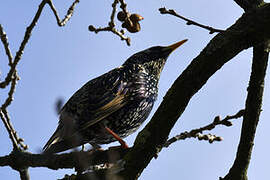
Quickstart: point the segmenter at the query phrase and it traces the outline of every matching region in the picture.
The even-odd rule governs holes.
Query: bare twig
[[[164,6],[163,8],[160,8],[159,10],[161,14],[169,14],[175,16],[184,20],[188,23],[185,24],[190,25],[194,25],[200,27],[209,31],[209,34],[212,34],[218,32],[224,32],[224,30],[218,29],[208,26],[201,24],[187,18],[185,18],[185,17],[178,14],[172,9],[167,10]]]
[[[51,0],[43,0],[40,4],[38,9],[30,25],[26,29],[23,40],[22,41],[14,59],[13,58],[9,46],[6,33],[4,32],[3,28],[0,23],[0,38],[5,49],[6,55],[7,55],[10,68],[4,80],[0,84],[0,88],[6,88],[11,82],[9,93],[8,91],[8,96],[0,108],[0,116],[8,133],[13,145],[13,152],[21,152],[21,148],[26,151],[27,145],[24,144],[23,140],[17,134],[11,123],[9,114],[6,108],[11,104],[15,90],[17,82],[19,79],[17,72],[17,66],[23,54],[26,45],[31,36],[32,31],[37,23],[44,7],[48,3],[56,17],[59,26],[64,26],[71,17],[73,13],[75,5],[79,2],[79,0],[75,0],[69,9],[65,17],[61,22],[54,7]],[[28,180],[30,179],[27,166],[22,166],[14,169],[18,171],[22,180]]]
[[[81,1],[79,0],[75,0],[70,7],[67,12],[67,13],[63,19],[61,20],[58,14],[56,9],[53,4],[52,0],[49,0],[48,3],[55,16],[58,26],[65,26],[68,21],[69,21],[73,14],[76,4],[77,4]]]
[[[112,12],[110,18],[109,26],[112,27],[116,26],[115,25],[114,20],[116,12],[116,5],[117,5],[119,1],[117,0],[115,0],[112,5]]]
[[[9,134],[9,136],[12,142],[13,146],[14,149],[16,150],[20,150],[20,147],[25,150],[28,149],[28,146],[24,144],[24,140],[17,135],[17,133],[13,127],[13,126],[10,120],[10,117],[7,110],[5,109],[0,109],[0,116],[5,126],[5,127]]]
[[[11,86],[7,98],[0,108],[1,112],[1,118],[9,134],[11,140],[13,144],[13,148],[16,149],[20,149],[18,145],[19,144],[23,149],[27,149],[27,145],[23,144],[23,140],[17,136],[16,132],[11,124],[7,109],[6,108],[11,104],[17,81],[19,79],[16,68],[18,63],[20,60],[22,56],[25,47],[31,35],[31,33],[37,22],[44,7],[47,2],[47,0],[43,0],[40,4],[38,9],[31,23],[26,29],[26,30],[23,41],[22,41],[18,51],[17,52],[13,62],[12,61],[12,56],[10,51],[8,47],[7,39],[5,34],[2,29],[1,32],[1,39],[5,47],[6,51],[7,54],[9,58],[10,70],[7,75],[4,81],[0,83],[0,88],[4,88],[9,85],[10,81],[11,82]]]
[[[126,10],[127,5],[124,0],[119,0],[120,4],[121,4],[120,7],[127,16],[128,13],[127,8]]]
[[[12,58],[12,54],[9,48],[9,45],[7,36],[3,29],[2,25],[0,23],[0,37],[5,49],[6,53],[7,57],[8,55],[9,64],[11,67],[13,56]]]
[[[8,44],[5,32],[4,32],[2,27],[0,24],[0,35],[6,51],[6,53],[9,59],[9,64],[11,68],[10,69],[4,81],[0,82],[0,88],[4,88],[9,85],[12,79],[12,76],[15,71],[16,67],[22,56],[25,47],[27,43],[30,38],[32,31],[36,24],[46,3],[48,3],[52,10],[56,18],[57,22],[59,26],[64,26],[69,19],[70,19],[73,14],[74,10],[76,4],[79,3],[79,0],[75,0],[72,4],[67,13],[67,14],[63,20],[60,20],[60,19],[54,6],[52,2],[52,0],[43,0],[40,4],[38,9],[30,25],[26,28],[26,32],[25,33],[24,38],[17,52],[13,62],[12,61],[12,55],[8,47]]]
[[[7,56],[8,56],[10,69],[4,81],[0,83],[0,88],[4,88],[9,85],[10,81],[11,82],[11,86],[7,98],[1,107],[1,118],[7,130],[8,131],[13,144],[14,149],[19,149],[18,143],[23,149],[27,149],[27,145],[24,144],[22,139],[18,137],[18,136],[11,123],[10,120],[7,109],[6,109],[11,103],[13,99],[13,95],[15,90],[16,84],[19,79],[16,68],[18,63],[20,60],[22,56],[25,47],[29,39],[30,39],[31,33],[37,22],[46,3],[48,3],[50,6],[56,17],[59,26],[64,26],[66,23],[71,17],[73,13],[75,5],[79,2],[79,0],[75,0],[69,9],[65,17],[61,22],[55,8],[54,7],[52,3],[52,0],[43,0],[40,4],[38,9],[31,23],[26,29],[26,30],[23,41],[22,41],[18,51],[17,52],[13,62],[12,61],[13,58],[11,52],[9,48],[9,43],[8,43],[6,34],[4,31],[2,26],[0,24],[0,37],[3,44],[4,45]]]
[[[164,145],[164,147],[168,147],[173,143],[179,140],[183,140],[187,138],[197,138],[200,140],[208,140],[210,144],[211,143],[215,141],[221,141],[222,139],[221,137],[210,134],[205,135],[201,133],[206,130],[210,130],[214,129],[217,125],[220,125],[231,126],[232,124],[233,123],[228,120],[239,118],[243,116],[244,114],[244,110],[240,110],[240,111],[236,113],[237,114],[231,116],[227,116],[223,119],[221,120],[219,116],[217,116],[215,117],[213,122],[203,127],[196,129],[194,129],[189,132],[184,132],[168,140]]]
[[[8,96],[4,103],[2,104],[1,109],[6,109],[11,103],[13,99],[13,94],[14,94],[17,81],[17,76],[16,76],[17,74],[15,69],[15,77],[12,77],[12,79],[10,89],[8,93]]]
[[[0,108],[0,116],[3,122],[5,127],[7,130],[9,134],[9,136],[12,142],[13,146],[13,148],[18,149],[19,149],[19,148],[16,138],[14,137],[14,133],[12,132],[14,132],[12,127],[10,127],[10,123],[8,122],[10,122],[8,118],[10,117],[5,113],[4,115],[4,113]]]
[[[7,131],[8,131],[10,139],[11,139],[13,146],[13,148],[18,150],[20,144],[20,147],[24,149],[24,150],[27,149],[27,145],[24,144],[22,139],[18,137],[18,136],[10,121],[10,118],[8,113],[7,108],[11,103],[13,99],[13,97],[15,90],[17,81],[18,79],[17,72],[15,69],[15,75],[13,76],[12,77],[10,89],[8,93],[8,96],[5,101],[0,108],[1,114],[1,118],[5,126]]]
[[[124,36],[124,32],[123,30],[119,31],[115,28],[115,24],[114,20],[116,11],[116,6],[119,2],[119,0],[114,0],[113,4],[112,5],[112,12],[110,18],[110,22],[109,22],[107,27],[103,27],[97,28],[92,25],[89,26],[89,31],[91,31],[97,33],[103,31],[109,31],[115,34],[121,38],[121,40],[125,40],[128,46],[130,46],[130,41],[131,41],[129,37]]]
[[[40,4],[38,9],[31,23],[26,29],[26,31],[22,42],[20,46],[18,51],[17,52],[15,57],[14,60],[10,66],[11,66],[10,70],[7,75],[4,81],[0,82],[0,88],[4,88],[7,86],[8,86],[12,79],[12,77],[16,69],[16,67],[21,58],[25,47],[27,43],[30,38],[32,31],[36,24],[39,18],[44,7],[48,0],[43,0]]]
[[[129,24],[133,24],[133,23],[130,18],[129,11],[128,13],[126,6],[127,8],[127,5],[124,0],[119,0],[120,4],[121,4],[120,7],[124,13],[126,18],[126,20],[128,23]]]

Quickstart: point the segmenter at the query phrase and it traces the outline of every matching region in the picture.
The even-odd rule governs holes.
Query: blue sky
[[[168,89],[179,75],[216,34],[210,35],[206,30],[193,26],[187,26],[184,21],[168,15],[159,15],[158,8],[163,7],[172,8],[180,14],[204,24],[221,29],[225,29],[235,22],[243,11],[232,1],[177,1],[147,0],[127,1],[129,12],[141,14],[144,18],[141,24],[142,30],[135,34],[128,34],[132,39],[131,46],[127,47],[124,41],[120,41],[118,37],[108,32],[96,34],[87,31],[90,24],[97,26],[106,26],[109,19],[111,10],[111,1],[93,1],[81,0],[75,10],[74,15],[65,27],[58,27],[50,8],[46,6],[27,46],[21,61],[18,66],[18,72],[21,78],[16,89],[15,99],[9,109],[13,125],[28,146],[30,152],[38,153],[56,128],[58,119],[54,109],[54,104],[59,97],[67,101],[69,97],[87,81],[121,65],[126,59],[134,53],[155,45],[169,45],[183,39],[190,39],[187,43],[172,53],[168,60],[160,79],[158,99],[150,116],[147,123]],[[200,179],[218,179],[218,177],[226,175],[234,160],[241,129],[241,120],[237,119],[232,127],[218,127],[210,132],[223,137],[224,141],[211,144],[193,139],[178,142],[161,152],[157,160],[152,160],[150,164],[141,175],[140,179],[183,179],[187,180]],[[206,85],[193,97],[185,111],[176,124],[169,136],[173,136],[187,130],[200,127],[211,122],[216,115],[224,116],[235,113],[244,107],[251,66],[252,48],[242,52],[228,63],[212,77],[208,81]],[[8,36],[11,50],[14,56],[23,37],[26,28],[30,23],[36,11],[40,1],[20,1],[10,0],[2,3],[0,7],[0,21]],[[269,78],[266,78],[262,112],[256,135],[254,148],[248,175],[250,179],[267,179],[269,167],[264,163],[270,161],[269,153],[270,146],[267,140],[270,123],[267,118],[270,114]],[[31,179],[53,179],[62,178],[64,174],[73,172],[73,170],[65,170],[55,171],[44,168],[30,168]],[[7,155],[12,149],[12,145],[2,123],[0,124],[0,155]],[[19,179],[17,172],[8,167],[0,167],[0,176],[4,179]],[[0,45],[0,69],[3,77],[7,71],[7,59],[2,45]],[[58,0],[55,4],[62,18],[72,1]],[[138,132],[125,139],[131,147]],[[7,90],[0,90],[0,102],[2,103],[7,94]]]

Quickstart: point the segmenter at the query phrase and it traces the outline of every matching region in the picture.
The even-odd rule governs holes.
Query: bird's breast
[[[158,91],[158,80],[154,77],[143,72],[139,72],[141,73],[134,74],[127,80],[127,84],[126,86],[129,92],[128,94],[129,94],[132,99],[137,98],[139,99],[144,98],[148,99],[152,101],[155,101],[157,97]]]

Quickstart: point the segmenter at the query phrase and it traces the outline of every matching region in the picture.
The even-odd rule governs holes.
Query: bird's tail
[[[62,141],[52,144],[46,148],[44,149],[43,153],[48,154],[56,153],[64,151],[70,149],[74,147],[77,147],[75,146],[68,141],[66,140],[62,140]]]
[[[60,141],[61,141],[60,136],[61,133],[59,132],[61,131],[59,127],[58,127],[54,133],[48,141],[43,148],[43,152],[45,153],[48,152],[48,151],[52,145]]]
[[[64,151],[81,145],[85,143],[84,141],[83,143],[81,136],[77,133],[76,133],[68,138],[62,138],[62,129],[58,127],[57,129],[49,140],[45,145],[43,148],[43,153],[56,153]]]

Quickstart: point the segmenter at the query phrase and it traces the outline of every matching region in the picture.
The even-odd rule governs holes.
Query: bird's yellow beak
[[[188,39],[184,39],[186,40],[183,40],[169,46],[165,47],[166,49],[171,51],[172,52],[180,46],[185,43]]]

